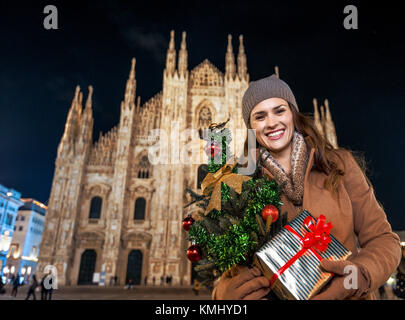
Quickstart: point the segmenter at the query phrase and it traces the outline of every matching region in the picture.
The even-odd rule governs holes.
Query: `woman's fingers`
[[[261,272],[258,268],[254,268],[250,269],[244,265],[243,267],[239,267],[237,276],[232,277],[221,276],[221,277],[216,287],[216,299],[223,300],[221,299],[232,300],[238,300],[242,299],[246,296],[259,289],[269,287],[269,281],[265,277],[261,276]],[[259,294],[257,294],[252,297],[254,298]]]
[[[243,285],[238,288],[238,290],[240,290],[242,298],[247,295],[262,288],[269,288],[269,280],[263,276],[259,277],[256,277],[253,279],[244,283]]]
[[[263,298],[270,292],[270,287],[267,288],[262,288],[251,293],[247,295],[242,299],[244,300],[268,300]]]
[[[261,271],[257,268],[256,267],[249,269],[250,268],[244,266],[240,268],[240,273],[236,276],[233,279],[235,287],[236,288],[237,288],[243,285],[244,283],[253,279],[260,276],[261,275]]]

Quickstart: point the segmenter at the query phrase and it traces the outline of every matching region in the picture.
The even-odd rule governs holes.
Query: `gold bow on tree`
[[[236,165],[236,162],[233,157],[229,161],[215,173],[208,173],[202,182],[201,187],[203,191],[203,194],[207,196],[212,192],[209,204],[204,214],[207,215],[211,210],[215,209],[219,211],[221,210],[221,183],[223,182],[240,194],[242,190],[242,183],[251,179],[251,177],[238,174],[232,172],[232,171]]]

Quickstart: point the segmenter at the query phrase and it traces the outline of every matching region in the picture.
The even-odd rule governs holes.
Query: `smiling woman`
[[[248,129],[253,129],[256,134],[256,144],[251,148],[247,139],[245,145],[245,156],[249,156],[257,164],[261,163],[261,174],[275,180],[281,188],[282,212],[288,211],[287,219],[291,222],[301,211],[306,210],[316,217],[324,215],[333,225],[332,235],[353,253],[347,261],[336,261],[322,260],[320,265],[324,270],[335,274],[331,282],[311,299],[376,299],[373,291],[377,289],[388,279],[399,263],[401,255],[399,237],[393,232],[383,209],[376,199],[372,185],[349,150],[341,148],[335,149],[316,129],[312,118],[300,113],[294,96],[289,86],[275,75],[260,80],[251,82],[243,97],[242,115]],[[269,282],[257,268],[239,267],[237,273],[230,276],[227,272],[222,275],[213,292],[213,299],[263,299],[270,291]],[[357,286],[348,288],[344,287],[345,271],[348,266],[357,272]]]

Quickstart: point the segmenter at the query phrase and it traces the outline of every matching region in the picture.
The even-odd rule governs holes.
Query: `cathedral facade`
[[[63,136],[58,147],[53,180],[45,226],[39,253],[39,273],[49,265],[56,266],[58,285],[92,284],[94,273],[102,274],[102,280],[108,286],[115,277],[122,286],[130,279],[136,284],[144,283],[145,277],[148,284],[159,283],[161,276],[171,276],[173,285],[189,285],[192,277],[191,265],[186,256],[185,251],[189,245],[181,223],[186,215],[199,209],[183,208],[189,201],[184,192],[187,187],[201,194],[200,183],[204,175],[203,164],[180,162],[175,152],[169,152],[167,163],[152,164],[147,151],[162,138],[158,135],[151,135],[151,130],[159,129],[170,137],[167,143],[170,151],[177,145],[187,143],[177,133],[193,128],[197,134],[214,122],[230,120],[227,126],[234,133],[233,144],[242,147],[246,135],[238,135],[236,131],[247,132],[241,112],[242,97],[249,84],[249,77],[242,36],[239,37],[239,47],[236,63],[230,34],[225,58],[225,74],[206,59],[192,70],[188,70],[188,54],[186,46],[186,33],[182,32],[182,39],[178,56],[175,48],[174,31],[171,31],[163,78],[163,89],[141,106],[140,99],[136,95],[135,59],[133,59],[122,102],[119,124],[93,142],[92,88],[91,86],[83,109],[83,94],[77,86],[67,119]],[[314,99],[314,118],[318,128],[336,148],[336,136],[327,101],[319,114],[317,105]],[[204,155],[204,141],[199,139],[196,145],[198,153]]]

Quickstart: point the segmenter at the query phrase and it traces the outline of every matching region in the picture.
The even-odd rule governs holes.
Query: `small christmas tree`
[[[209,158],[208,168],[209,172],[202,183],[203,195],[199,195],[189,188],[185,189],[192,199],[184,208],[194,204],[206,211],[195,221],[189,216],[183,222],[183,226],[187,225],[188,239],[193,244],[187,251],[188,256],[195,266],[194,269],[197,273],[197,278],[204,286],[211,287],[214,281],[224,272],[232,274],[236,265],[251,265],[253,255],[258,249],[272,238],[287,222],[287,213],[282,214],[278,219],[278,213],[282,204],[280,189],[276,182],[259,175],[261,164],[259,163],[254,174],[250,177],[237,174],[236,162],[230,163],[233,158],[230,153],[229,147],[231,136],[229,129],[225,128],[226,122],[218,125],[211,125],[208,133],[204,138],[207,142],[205,150]]]

